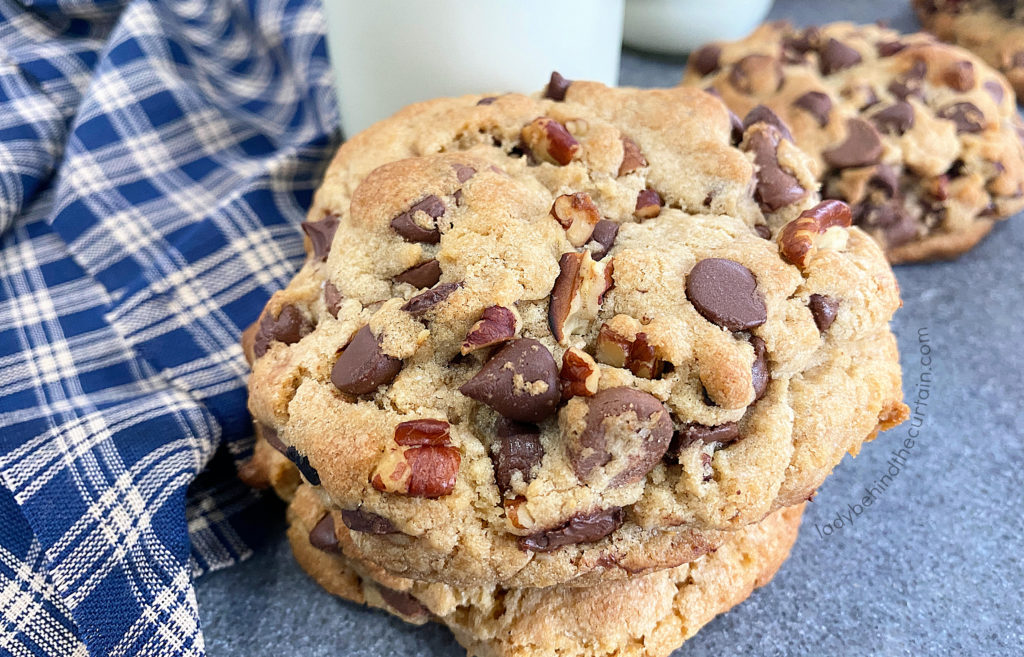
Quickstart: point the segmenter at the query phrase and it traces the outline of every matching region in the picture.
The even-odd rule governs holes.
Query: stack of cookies
[[[795,540],[802,507],[844,455],[905,418],[897,348],[888,324],[901,300],[882,246],[857,226],[849,204],[819,197],[822,153],[801,151],[797,132],[766,107],[733,114],[720,99],[695,87],[637,91],[555,76],[541,94],[440,99],[412,106],[349,140],[336,154],[305,225],[308,257],[289,287],[275,294],[243,343],[252,364],[250,403],[260,437],[242,478],[288,499],[289,535],[298,561],[327,591],[381,608],[414,623],[444,622],[473,655],[667,655],[706,623],[773,577]],[[964,177],[979,178],[981,163],[964,149]],[[729,63],[725,49],[708,76]],[[825,186],[847,184],[841,172]],[[989,196],[1001,210],[1005,196]]]

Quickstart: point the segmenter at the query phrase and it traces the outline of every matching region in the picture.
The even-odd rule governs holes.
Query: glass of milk
[[[323,0],[327,23],[328,45],[332,61],[344,135],[350,136],[411,103],[436,97],[473,93],[532,92],[542,89],[554,69],[569,79],[597,80],[614,86],[618,80],[623,21],[623,0]]]

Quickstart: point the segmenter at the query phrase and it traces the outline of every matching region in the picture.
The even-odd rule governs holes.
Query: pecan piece
[[[475,322],[466,336],[461,348],[461,353],[465,355],[473,351],[505,342],[514,338],[518,329],[518,320],[515,313],[511,309],[501,306],[491,306],[483,310],[482,318]]]
[[[780,252],[784,259],[801,269],[805,268],[818,249],[821,236],[832,227],[848,228],[851,224],[852,217],[850,209],[846,203],[836,200],[827,200],[805,211],[795,219],[786,224],[780,232],[778,240]]]
[[[590,240],[596,225],[601,219],[601,214],[588,193],[578,192],[579,193],[561,195],[554,201],[550,213],[566,231],[566,237],[573,246],[580,247]]]
[[[621,139],[623,147],[623,158],[617,173],[619,177],[633,172],[648,165],[648,164],[639,147],[633,139],[622,135]]]
[[[567,336],[572,334],[579,324],[596,317],[606,293],[612,286],[613,260],[603,261],[594,261],[589,251],[579,253],[573,252],[562,254],[559,263],[560,272],[552,289],[548,312],[549,326],[556,340],[561,344],[566,344]]]
[[[600,378],[600,371],[594,359],[588,354],[572,346],[563,355],[562,365],[559,374],[562,401],[575,396],[593,396],[597,391]]]
[[[578,141],[573,137],[562,123],[548,117],[539,117],[522,129],[521,139],[536,159],[563,166],[568,164],[579,155],[582,148]]]
[[[664,204],[662,197],[656,190],[650,189],[644,189],[639,192],[637,198],[634,211],[634,216],[640,219],[648,219],[656,217],[659,215]]]
[[[449,443],[449,423],[439,420],[423,419],[400,423],[395,429],[395,446],[387,450],[371,476],[371,484],[377,490],[416,497],[435,498],[450,494],[454,488],[461,459],[459,451]]]

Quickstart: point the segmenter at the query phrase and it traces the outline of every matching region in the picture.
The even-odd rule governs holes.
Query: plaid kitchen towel
[[[243,382],[247,369],[237,340],[274,290],[286,284],[303,255],[299,223],[337,140],[336,119],[319,2],[311,0],[0,0],[0,655],[203,655],[192,576],[245,558],[254,540],[259,500],[234,479],[234,468],[252,449]]]

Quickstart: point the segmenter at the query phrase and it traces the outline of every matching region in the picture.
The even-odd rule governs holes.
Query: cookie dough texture
[[[1024,3],[1012,1],[970,0],[913,0],[913,5],[920,20],[926,29],[945,41],[970,50],[1006,76],[1018,96],[1024,95]]]
[[[759,105],[766,105],[790,128],[795,142],[813,158],[812,172],[822,181],[822,196],[846,200],[853,208],[854,222],[878,240],[893,263],[953,257],[968,250],[992,229],[993,223],[1024,208],[1024,156],[1014,95],[1004,77],[974,54],[921,33],[905,35],[874,25],[836,23],[801,30],[782,22],[762,25],[743,41],[707,44],[691,56],[683,83],[713,89],[740,118]]]
[[[904,418],[897,351],[888,323],[900,302],[896,281],[878,245],[859,229],[814,224],[821,211],[809,160],[768,121],[736,127],[720,100],[694,88],[640,91],[573,81],[561,100],[513,94],[442,99],[412,106],[345,143],[331,165],[305,225],[310,257],[289,286],[274,295],[245,344],[253,363],[249,406],[264,435],[245,476],[291,497],[299,472],[354,529],[351,540],[366,561],[397,575],[458,585],[547,586],[569,581],[582,586],[686,563],[715,548],[732,532],[809,498],[843,455]],[[799,216],[822,230],[786,230]]]
[[[328,591],[347,600],[385,609],[409,622],[421,624],[431,620],[446,625],[471,656],[490,657],[661,657],[669,655],[715,616],[744,601],[754,589],[767,584],[786,559],[797,535],[803,506],[790,507],[772,514],[761,522],[733,533],[731,540],[716,551],[688,564],[640,577],[581,588],[568,587],[513,589],[497,587],[455,588],[447,585],[397,578],[352,556],[349,532],[341,524],[337,511],[328,522],[338,527],[336,544],[312,534],[319,547],[311,543],[311,533],[319,524],[322,530],[327,512],[312,488],[303,485],[289,508],[289,539],[301,568]]]

